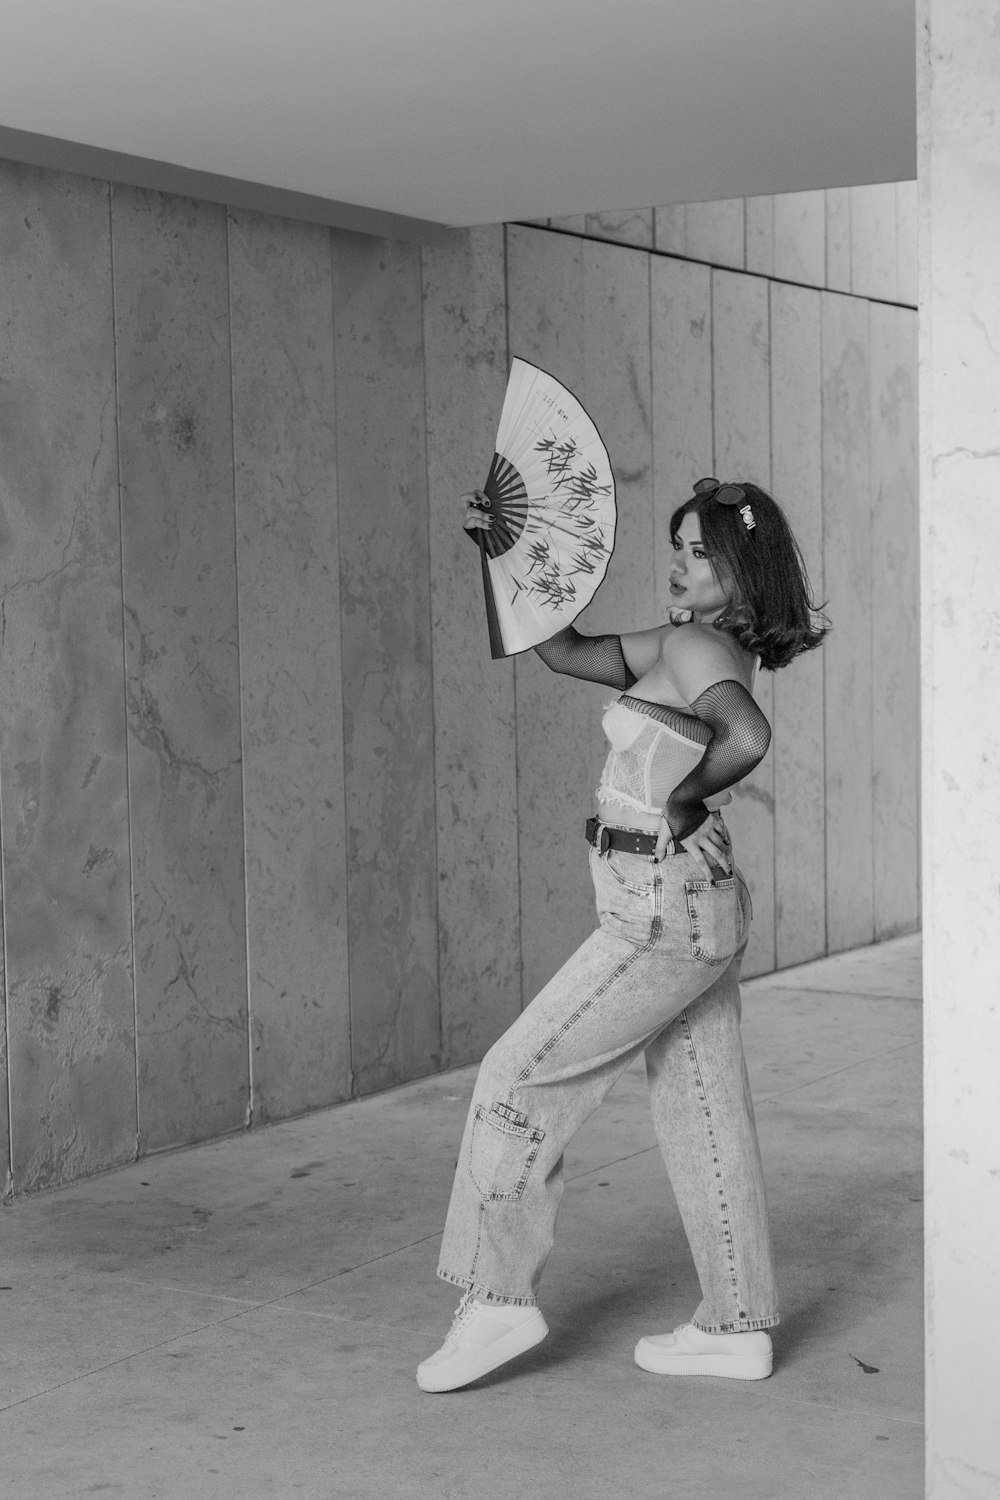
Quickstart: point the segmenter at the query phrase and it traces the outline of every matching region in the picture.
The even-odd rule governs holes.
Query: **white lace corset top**
[[[659,816],[671,792],[701,760],[712,735],[709,726],[696,717],[679,710],[623,695],[606,706],[602,723],[610,748],[596,795],[600,801]],[[728,791],[707,799],[706,807],[717,807],[731,801]]]

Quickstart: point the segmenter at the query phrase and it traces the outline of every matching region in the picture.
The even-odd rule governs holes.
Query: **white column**
[[[928,1495],[933,1500],[1000,1496],[1000,954],[1000,292],[1000,25],[996,0],[919,0],[921,479],[924,901],[925,905]]]

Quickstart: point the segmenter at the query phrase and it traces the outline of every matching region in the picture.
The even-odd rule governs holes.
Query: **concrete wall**
[[[1000,1342],[1000,1134],[998,1126],[1000,1051],[1000,887],[997,878],[996,833],[1000,820],[1000,695],[1000,614],[996,601],[1000,562],[1000,281],[996,270],[1000,257],[1000,24],[993,0],[920,0],[919,19],[921,506],[922,575],[924,876],[927,901],[927,938],[924,946],[927,1432],[927,1500],[988,1500],[1000,1494],[1000,1425],[997,1420],[996,1352]]]
[[[684,252],[525,225],[457,232],[424,249],[10,164],[0,169],[0,529],[4,703],[0,748],[6,1062],[12,1190],[26,1193],[158,1149],[304,1111],[477,1058],[591,926],[581,832],[602,758],[598,709],[607,691],[551,677],[536,659],[490,662],[476,556],[461,532],[459,493],[485,476],[511,352],[539,361],[576,389],[598,419],[616,462],[622,523],[610,574],[582,627],[628,629],[653,623],[665,609],[669,506],[704,471],[770,483],[788,508],[837,629],[827,647],[761,687],[775,730],[773,751],[742,791],[732,819],[757,911],[751,973],[908,930],[916,924],[915,317],[912,308],[807,283],[821,214],[828,268],[837,197],[771,207],[770,263],[785,279],[721,264],[705,204],[684,210]],[[888,257],[854,211],[837,254],[862,277]],[[902,286],[899,217],[893,218],[893,294]],[[655,210],[650,223],[678,226],[678,210]]]
[[[918,289],[917,224],[917,182],[900,182],[651,208],[625,213],[592,214],[536,222],[561,231],[650,249],[781,280],[849,293],[869,299],[916,305]]]

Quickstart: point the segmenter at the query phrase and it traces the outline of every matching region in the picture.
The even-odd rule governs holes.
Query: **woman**
[[[553,1239],[565,1146],[636,1056],[645,1053],[654,1125],[692,1250],[703,1296],[689,1324],[639,1341],[634,1358],[645,1370],[758,1379],[772,1373],[771,1327],[778,1321],[760,1156],[740,1035],[739,968],[749,933],[749,895],[734,862],[720,807],[730,800],[729,789],[761,760],[769,745],[770,727],[751,696],[757,664],[774,671],[822,641],[799,548],[778,505],[759,486],[704,479],[671,517],[670,624],[631,634],[584,637],[571,626],[535,649],[551,669],[615,687],[621,694],[603,716],[610,749],[587,834],[600,925],[484,1057],[464,1133],[437,1273],[465,1291],[444,1345],[417,1368],[420,1388],[440,1392],[464,1386],[537,1344],[548,1332],[535,1298]],[[468,532],[492,525],[479,491],[464,520]]]

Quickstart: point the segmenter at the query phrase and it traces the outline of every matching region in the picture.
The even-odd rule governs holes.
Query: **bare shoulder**
[[[753,671],[753,659],[730,634],[698,622],[693,622],[676,627],[669,626],[661,633],[660,658],[664,669],[688,703],[693,703],[698,696],[716,682],[729,678],[739,681],[749,690]]]
[[[663,633],[674,628],[668,625],[659,625],[651,628],[622,634],[620,638],[624,657],[636,678],[642,679],[660,662]]]

